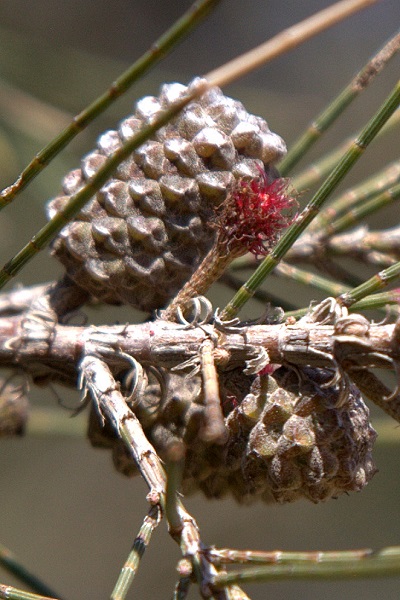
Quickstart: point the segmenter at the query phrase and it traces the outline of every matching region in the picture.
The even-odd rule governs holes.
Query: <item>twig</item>
[[[22,318],[13,317],[0,320],[0,365],[9,367],[17,365],[31,374],[51,372],[63,368],[66,375],[71,374],[70,385],[75,387],[75,380],[84,343],[89,339],[96,352],[106,352],[113,367],[118,370],[126,370],[125,353],[138,361],[157,365],[162,368],[170,369],[199,355],[200,349],[208,333],[217,333],[210,324],[186,330],[176,324],[164,321],[148,322],[143,324],[120,326],[84,327],[57,325],[52,329],[51,344],[46,346],[26,336],[21,328]],[[248,360],[252,359],[257,349],[263,348],[267,351],[272,363],[281,364],[286,361],[296,365],[306,364],[317,367],[326,367],[327,363],[318,353],[325,353],[334,355],[340,345],[352,341],[344,338],[339,345],[335,339],[335,326],[315,323],[311,326],[303,322],[289,323],[269,325],[249,325],[243,330],[225,332],[219,338],[214,353],[217,366],[229,369],[242,365]],[[376,365],[389,369],[387,362],[368,356],[368,352],[376,352],[396,360],[398,349],[392,341],[396,331],[394,324],[374,324],[357,339],[368,345],[351,347],[354,363],[364,367]],[[365,318],[365,329],[369,324]]]
[[[292,178],[292,185],[300,192],[306,190],[320,182],[325,177],[326,177],[341,157],[349,148],[355,138],[360,133],[354,133],[338,146],[321,158],[312,163],[304,170]],[[377,137],[380,138],[391,131],[400,124],[400,110],[397,110],[381,130]]]
[[[292,146],[287,155],[281,162],[279,166],[280,173],[285,176],[304,156],[311,147],[343,112],[358,95],[365,90],[368,86],[381,71],[392,57],[400,50],[400,33],[396,33],[377,53],[362,69],[345,88],[313,122],[309,126],[304,133]]]
[[[219,393],[219,384],[217,372],[214,360],[214,342],[210,339],[206,339],[202,344],[200,350],[202,382],[205,408],[204,413],[204,423],[203,427],[200,431],[200,436],[202,440],[208,443],[213,443],[222,444],[226,441],[227,433],[224,422]]]
[[[240,571],[232,571],[228,574],[220,574],[216,575],[213,582],[216,587],[234,583],[248,583],[253,582],[287,580],[291,579],[300,580],[316,580],[356,578],[361,577],[365,578],[398,576],[400,572],[400,553],[389,549],[360,560],[351,561],[335,560],[317,563],[307,563],[271,565]]]
[[[238,550],[227,548],[216,548],[212,547],[205,550],[205,554],[211,562],[217,566],[231,564],[261,564],[265,565],[302,564],[311,564],[335,561],[342,562],[361,560],[371,556],[375,553],[370,549],[347,550],[333,551],[313,551],[309,552],[297,551],[280,551],[282,550],[270,551]]]
[[[398,107],[400,100],[400,80],[384,103],[363,130],[359,136],[341,159],[335,168],[293,224],[285,232],[275,247],[249,279],[223,310],[221,317],[227,320],[232,319],[252,296],[254,292],[283,257],[296,240],[312,221],[318,213],[320,208],[330,194],[342,180],[354,164],[363,154],[368,145],[372,141],[384,124]]]
[[[246,53],[207,74],[206,77],[212,85],[222,86],[226,85],[282,54],[292,49],[326,29],[347,18],[356,12],[374,4],[378,0],[342,0],[298,23],[286,29],[271,39]]]
[[[384,167],[381,171],[362,181],[362,183],[347,190],[337,198],[332,201],[330,205],[323,209],[309,228],[309,232],[323,230],[333,219],[337,219],[344,214],[353,206],[362,204],[374,196],[399,183],[400,179],[400,161],[397,160]]]
[[[372,277],[355,288],[341,295],[338,299],[343,306],[349,307],[367,296],[384,288],[400,276],[400,261],[376,274]]]
[[[18,558],[9,550],[4,546],[0,544],[0,563],[3,568],[28,586],[38,594],[48,597],[60,598],[54,591],[37,577],[26,569],[20,562]],[[32,598],[39,599],[39,597],[32,594]],[[12,595],[4,596],[0,596],[1,597],[12,598]],[[0,586],[0,595],[2,587],[6,588],[7,586]]]
[[[160,506],[157,504],[150,508],[148,515],[146,516],[134,541],[132,548],[126,561],[122,569],[111,596],[111,600],[124,600],[134,579],[142,557],[145,551],[148,546],[153,532],[161,520]]]
[[[33,593],[26,592],[18,589],[11,586],[5,585],[0,584],[0,599],[5,600],[60,600],[55,598],[51,598],[47,596],[38,595]]]
[[[322,234],[325,239],[353,226],[361,221],[365,217],[383,208],[392,204],[400,199],[400,183],[381,192],[377,194],[362,204],[348,209],[347,213],[327,224]]]
[[[80,368],[83,378],[84,385],[91,395],[100,413],[114,429],[119,437],[123,440],[136,463],[153,496],[158,496],[161,507],[165,510],[166,475],[160,460],[154,448],[147,439],[137,418],[127,405],[107,365],[100,359],[96,357],[97,349],[92,343],[86,345],[84,358],[80,361]],[[203,596],[207,598],[214,594],[210,587],[209,583],[216,573],[216,569],[207,561],[201,553],[202,546],[197,525],[194,519],[186,510],[180,500],[177,499],[177,509],[181,526],[178,531],[174,530],[169,531],[173,538],[179,543],[183,556],[190,558],[193,566],[193,570]],[[225,592],[218,592],[214,595],[218,600],[222,600],[225,596]]]
[[[183,525],[181,516],[179,512],[178,503],[178,495],[181,485],[184,465],[185,449],[183,442],[175,441],[167,450],[167,471],[168,475],[167,479],[165,509],[166,515],[170,531],[175,535],[182,530]]]
[[[363,371],[355,370],[351,371],[351,378],[360,390],[368,399],[372,401],[391,417],[398,421],[399,420],[400,393],[397,387],[394,393],[385,385],[370,371],[366,369],[361,370]]]

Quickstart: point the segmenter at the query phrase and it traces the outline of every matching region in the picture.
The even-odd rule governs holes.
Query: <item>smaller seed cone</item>
[[[209,498],[219,498],[231,494],[239,503],[250,503],[256,501],[284,503],[304,498],[316,503],[348,492],[361,490],[370,480],[376,472],[371,453],[377,435],[369,422],[369,410],[365,405],[357,388],[352,386],[345,403],[338,408],[339,391],[337,386],[323,387],[332,375],[328,371],[306,368],[299,373],[281,367],[272,375],[260,377],[245,377],[240,369],[221,374],[220,379],[221,402],[226,415],[227,442],[223,445],[205,443],[200,435],[204,414],[200,382],[195,380],[186,381],[177,375],[171,375],[167,396],[161,402],[155,388],[150,386],[139,404],[134,409],[147,435],[162,458],[166,457],[171,443],[182,440],[187,448],[182,490],[186,494],[201,491]],[[135,470],[132,462],[122,448],[114,446],[114,461],[118,469],[131,476]]]

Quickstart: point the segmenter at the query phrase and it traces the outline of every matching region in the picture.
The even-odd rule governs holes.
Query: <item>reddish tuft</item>
[[[281,364],[269,363],[264,367],[258,373],[259,376],[266,375],[272,375],[277,369],[281,368],[282,365]]]
[[[279,178],[269,182],[264,170],[260,169],[260,177],[251,180],[243,179],[238,180],[231,194],[223,205],[217,224],[220,231],[227,238],[227,251],[232,252],[241,248],[245,251],[251,252],[254,256],[265,255],[278,240],[283,230],[293,222],[293,210],[298,206],[294,196],[289,193],[289,179]]]

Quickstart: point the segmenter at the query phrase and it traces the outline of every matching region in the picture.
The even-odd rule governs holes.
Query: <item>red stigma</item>
[[[243,178],[238,180],[231,194],[223,205],[218,224],[220,231],[224,233],[227,239],[227,244],[229,252],[241,250],[250,252],[256,256],[266,254],[277,241],[282,231],[293,222],[292,211],[297,205],[295,198],[289,192],[289,179],[279,178],[269,182],[265,171],[260,168],[260,177],[250,180]]]

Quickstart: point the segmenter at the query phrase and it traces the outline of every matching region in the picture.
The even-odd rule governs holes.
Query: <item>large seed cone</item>
[[[203,424],[203,406],[199,383],[192,380],[188,382],[175,375],[171,376],[167,397],[161,402],[155,386],[149,387],[140,403],[134,409],[147,435],[161,457],[165,458],[170,444],[177,440],[184,440],[187,449],[182,491],[186,494],[200,490],[208,497],[217,498],[230,494],[240,502],[251,502],[258,499],[267,502],[291,502],[301,498],[317,502],[349,492],[362,490],[376,471],[371,454],[376,435],[369,422],[369,411],[356,388],[352,386],[345,403],[338,408],[339,391],[336,386],[322,387],[332,375],[323,370],[307,369],[297,373],[282,367],[268,377],[245,378],[238,369],[221,378],[221,392],[223,407],[228,414],[225,421],[229,437],[223,446],[204,443],[198,434]],[[113,448],[115,466],[128,476],[135,473],[135,465],[119,441],[105,437],[101,444]],[[89,437],[94,441],[98,424],[93,416]]]
[[[55,240],[52,247],[53,254],[63,263],[69,276],[80,286],[99,299],[112,304],[128,304],[147,311],[164,307],[195,269],[212,245],[215,233],[210,221],[214,210],[225,198],[236,178],[259,176],[261,166],[272,180],[275,174],[272,165],[285,154],[285,144],[279,136],[271,132],[263,119],[247,113],[241,103],[224,96],[218,88],[213,88],[198,100],[189,104],[177,118],[157,133],[154,138],[143,145],[119,167],[116,173]],[[144,125],[149,124],[157,114],[186,92],[186,86],[174,83],[163,86],[159,97],[144,97],[136,105],[134,114],[121,122],[117,131],[108,131],[99,138],[97,148],[82,160],[81,168],[67,174],[63,183],[64,194],[52,200],[47,207],[50,218],[62,209],[70,195],[78,191],[101,166],[109,155]]]

